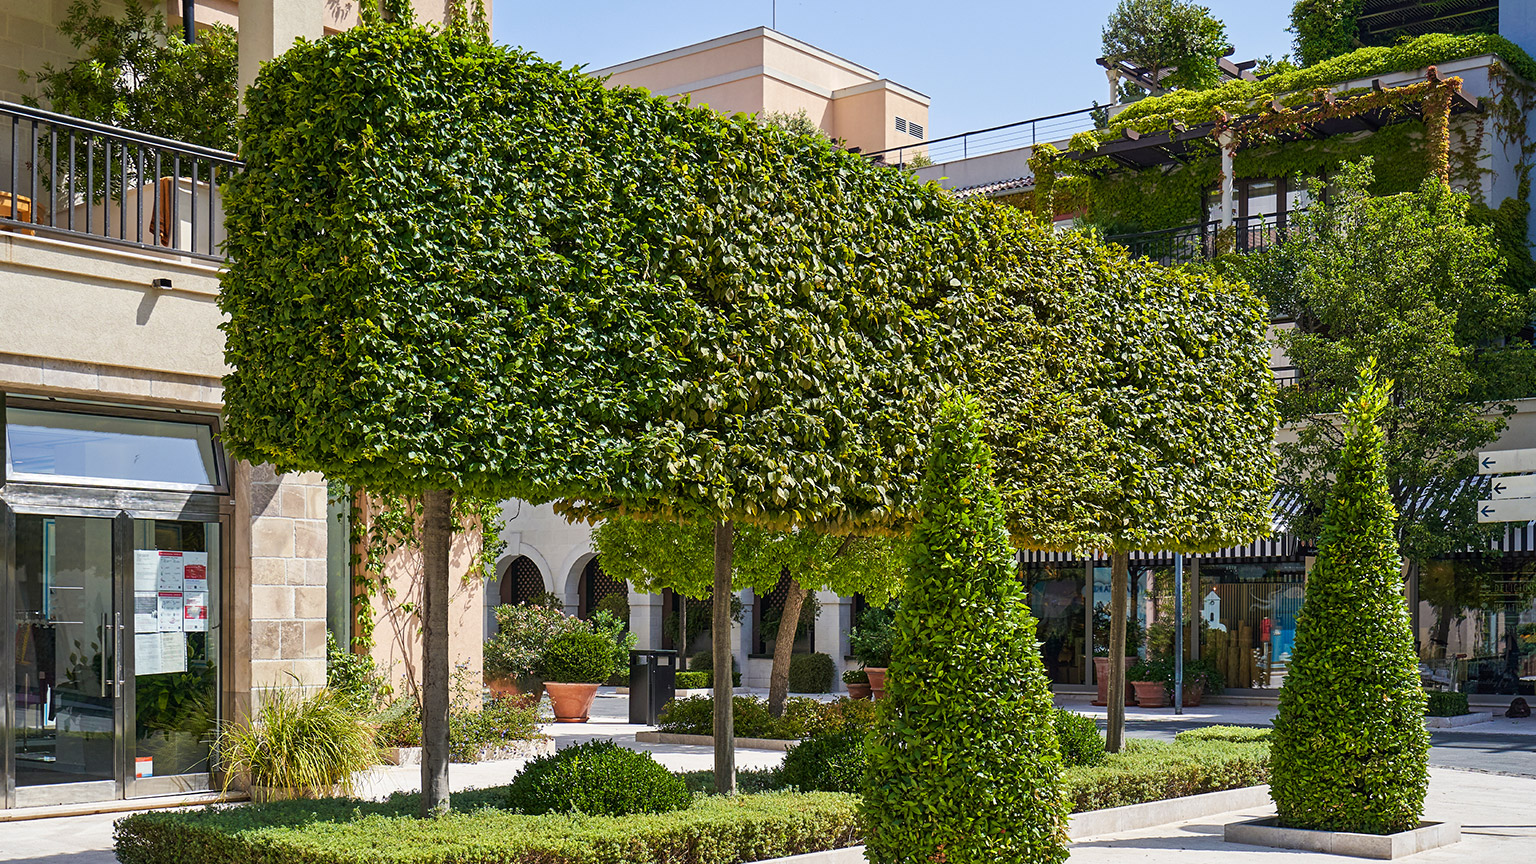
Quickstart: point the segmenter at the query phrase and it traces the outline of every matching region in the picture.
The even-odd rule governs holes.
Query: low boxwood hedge
[[[680,689],[707,689],[713,686],[712,671],[688,671],[675,673],[675,688]]]
[[[1123,750],[1095,766],[1063,769],[1063,779],[1073,812],[1082,812],[1265,784],[1271,779],[1268,744],[1212,740],[1169,743],[1137,739],[1126,742]]]
[[[1426,712],[1427,716],[1444,717],[1452,717],[1461,716],[1471,712],[1467,695],[1460,692],[1432,691],[1427,694],[1427,707]]]
[[[1192,743],[1202,741],[1221,741],[1241,743],[1268,743],[1273,729],[1266,727],[1250,727],[1226,725],[1215,725],[1180,732],[1175,735],[1175,740],[1180,743]]]
[[[385,862],[392,864],[645,864],[664,861],[734,864],[857,845],[856,796],[827,793],[782,793],[700,798],[688,809],[663,814],[593,817],[567,814],[521,815],[503,809],[506,787],[454,794],[452,813],[434,820],[417,819],[417,795],[396,795],[381,803],[335,799],[134,814],[116,823],[116,853],[121,864],[338,864]]]

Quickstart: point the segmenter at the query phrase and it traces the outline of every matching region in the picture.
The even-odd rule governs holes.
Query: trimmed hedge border
[[[211,808],[188,813],[151,812],[132,815],[117,822],[115,850],[121,864],[347,864],[351,862],[389,862],[393,864],[451,864],[468,861],[508,864],[641,864],[658,860],[684,862],[706,860],[714,864],[738,864],[857,845],[856,796],[827,793],[772,793],[697,800],[691,808],[666,814],[596,817],[573,815],[526,816],[502,810],[507,787],[454,794],[451,814],[434,820],[415,819],[418,795],[396,795],[381,803],[341,799],[278,802],[257,806]]]

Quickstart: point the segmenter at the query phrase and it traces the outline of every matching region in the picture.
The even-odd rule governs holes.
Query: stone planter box
[[[386,764],[399,766],[420,764],[422,756],[422,747],[387,747],[381,748],[381,759]]]
[[[1490,712],[1475,712],[1452,717],[1436,716],[1425,716],[1424,721],[1426,728],[1432,729],[1455,728],[1485,722],[1491,722],[1495,716]]]
[[[557,748],[556,740],[549,738],[539,738],[526,740],[510,741],[484,747],[477,754],[476,762],[496,761],[537,758],[554,753]]]
[[[1276,825],[1276,816],[1232,823],[1225,826],[1224,838],[1227,842],[1382,860],[1391,860],[1454,844],[1460,841],[1460,825],[1453,823],[1422,822],[1419,828],[1390,835],[1378,835],[1285,828]]]
[[[713,747],[714,743],[713,736],[644,731],[636,733],[637,743],[691,745]],[[737,749],[753,749],[785,752],[797,744],[798,740],[767,739],[735,737],[735,745]]]

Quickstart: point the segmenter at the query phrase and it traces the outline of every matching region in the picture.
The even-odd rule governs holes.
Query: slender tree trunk
[[[1107,688],[1108,714],[1106,748],[1111,754],[1121,751],[1125,718],[1125,667],[1127,616],[1128,570],[1129,553],[1111,553],[1111,616],[1109,640],[1109,679]]]
[[[676,647],[678,651],[678,662],[677,667],[678,671],[686,671],[687,666],[689,642],[688,637],[688,623],[687,612],[689,599],[686,595],[676,594],[680,598],[679,611],[677,619],[679,632]]]
[[[449,653],[449,562],[452,526],[450,512],[452,492],[448,490],[431,490],[424,493],[424,515],[422,533],[423,565],[423,584],[421,618],[423,629],[422,654],[422,707],[421,816],[425,818],[446,814],[449,808],[449,716],[451,665]]]
[[[712,635],[714,675],[714,718],[715,786],[718,795],[735,794],[734,735],[731,633],[731,600],[733,565],[734,528],[731,521],[716,523],[714,531],[715,563],[713,594]]]
[[[788,679],[799,616],[809,592],[791,577],[776,638],[771,670],[768,708],[773,717],[782,717],[788,690]]]

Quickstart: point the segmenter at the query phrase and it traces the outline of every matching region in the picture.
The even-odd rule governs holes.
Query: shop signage
[[[1522,522],[1536,520],[1536,472],[1536,447],[1518,450],[1486,451],[1478,454],[1478,470],[1480,475],[1510,475],[1493,477],[1489,482],[1490,499],[1478,501],[1478,519],[1479,523]]]

